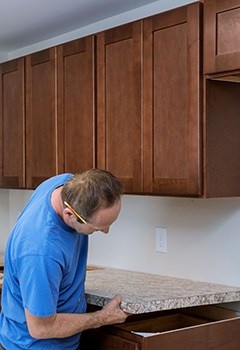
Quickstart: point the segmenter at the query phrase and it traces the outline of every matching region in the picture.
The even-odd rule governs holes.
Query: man
[[[84,288],[88,242],[88,236],[95,231],[101,231],[107,234],[111,225],[118,217],[121,207],[121,196],[123,192],[123,185],[118,179],[108,172],[100,169],[92,169],[76,175],[64,174],[53,177],[43,183],[36,189],[27,205],[21,214],[9,238],[5,253],[4,280],[2,294],[2,312],[0,318],[0,342],[3,349],[11,350],[32,349],[64,349],[75,350],[78,346],[81,332],[86,329],[97,328],[103,325],[124,322],[128,315],[118,307],[122,297],[118,295],[99,311],[92,313],[85,313],[86,307]]]

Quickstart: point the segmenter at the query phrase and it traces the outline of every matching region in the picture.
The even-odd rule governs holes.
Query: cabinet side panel
[[[219,197],[240,196],[240,120],[239,116],[240,106],[240,84],[234,83],[208,80],[207,86],[206,128],[207,132],[206,136],[207,148],[207,197]]]

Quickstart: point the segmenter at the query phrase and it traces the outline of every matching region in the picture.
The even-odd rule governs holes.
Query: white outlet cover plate
[[[163,253],[167,253],[167,228],[161,227],[156,227],[156,251],[159,252]]]

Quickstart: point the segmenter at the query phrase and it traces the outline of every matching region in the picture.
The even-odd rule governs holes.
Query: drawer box
[[[232,311],[218,307],[211,306],[196,307],[176,310],[164,311],[148,314],[132,316],[123,324],[113,326],[101,327],[100,329],[83,332],[81,342],[81,349],[108,350],[135,350],[139,349],[144,350],[153,350],[157,349],[162,350],[187,350],[214,350],[218,349],[225,350],[235,350],[240,349],[240,320],[235,311]],[[150,333],[147,337],[137,333]]]

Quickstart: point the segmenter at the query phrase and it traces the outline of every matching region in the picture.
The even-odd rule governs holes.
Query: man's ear
[[[63,212],[63,217],[64,221],[68,226],[68,224],[72,218],[72,217],[74,214],[69,208],[65,208]]]

